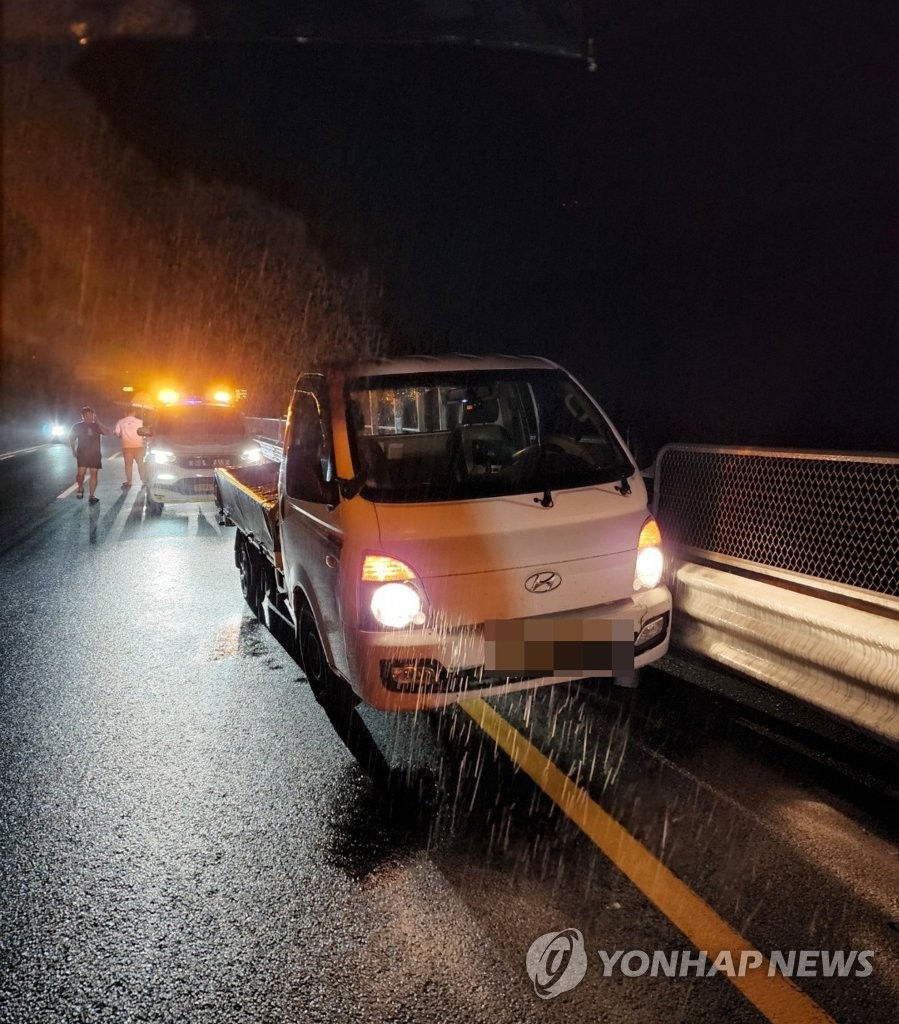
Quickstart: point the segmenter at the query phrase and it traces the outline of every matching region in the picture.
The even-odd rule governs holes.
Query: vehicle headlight
[[[363,628],[380,628],[402,629],[414,625],[422,625],[426,619],[426,597],[416,574],[408,565],[388,555],[371,554],[364,556],[360,576],[360,607],[363,612]],[[365,616],[370,612],[369,625],[365,626]]]
[[[241,452],[241,460],[246,463],[254,464],[260,462],[262,457],[260,447],[250,447]]]
[[[163,449],[152,449],[149,454],[152,461],[157,464],[166,464],[174,462],[176,457],[173,452]]]
[[[379,623],[390,628],[403,628],[412,624],[420,617],[422,610],[422,600],[417,591],[405,583],[387,583],[378,587],[373,593],[370,605],[372,613]]]
[[[654,519],[650,517],[644,524],[639,535],[634,584],[634,590],[650,589],[658,585],[661,581],[664,569],[664,556],[661,544],[661,535],[658,525]]]
[[[51,424],[49,427],[49,433],[51,437],[55,439],[65,437],[67,433],[67,430],[65,426],[58,424]]]

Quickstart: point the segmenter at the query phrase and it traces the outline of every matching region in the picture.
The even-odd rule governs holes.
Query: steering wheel
[[[528,445],[513,453],[511,457],[513,462],[528,456],[544,452],[551,452],[577,459],[583,462],[590,462],[590,460],[579,445],[565,438],[554,436],[545,440],[542,446],[537,444]]]

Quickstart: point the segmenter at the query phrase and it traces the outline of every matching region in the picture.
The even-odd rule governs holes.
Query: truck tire
[[[300,660],[311,689],[319,703],[336,707],[346,705],[350,707],[356,702],[349,687],[329,666],[312,611],[304,601],[300,611],[298,631],[298,641]]]
[[[259,589],[259,570],[255,553],[242,534],[238,533],[235,539],[235,559],[239,571],[241,588],[245,601],[257,619],[260,612]]]
[[[298,632],[299,649],[302,665],[311,689],[320,703],[333,687],[333,676],[324,651],[313,616],[308,606],[304,604],[300,612]]]
[[[300,660],[309,685],[316,700],[322,706],[335,729],[353,754],[359,758],[353,737],[357,724],[352,713],[358,701],[348,684],[334,673],[328,664],[322,643],[311,610],[304,602],[300,610],[297,632]]]

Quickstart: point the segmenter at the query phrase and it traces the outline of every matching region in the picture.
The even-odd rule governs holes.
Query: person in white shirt
[[[122,485],[123,490],[129,489],[132,485],[133,464],[136,460],[142,485],[146,486],[146,481],[144,461],[144,439],[137,432],[143,425],[143,421],[135,415],[135,408],[130,408],[127,415],[117,421],[114,430],[115,435],[121,439],[126,481]]]

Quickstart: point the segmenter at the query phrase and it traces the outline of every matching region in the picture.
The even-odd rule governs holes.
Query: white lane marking
[[[34,446],[0,454],[0,461],[1,461],[20,455],[25,454],[39,450],[49,446],[46,444],[40,444]]]
[[[74,483],[71,485],[57,496],[57,500],[63,499],[76,490],[78,484]]]

